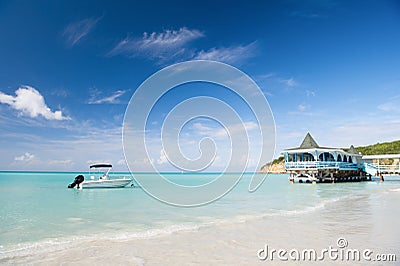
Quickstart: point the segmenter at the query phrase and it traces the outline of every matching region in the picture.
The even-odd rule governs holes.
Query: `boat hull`
[[[126,179],[116,179],[98,180],[94,180],[84,181],[84,182],[80,184],[80,187],[83,189],[98,188],[121,188],[127,186],[130,182],[131,184],[132,179],[124,178]]]

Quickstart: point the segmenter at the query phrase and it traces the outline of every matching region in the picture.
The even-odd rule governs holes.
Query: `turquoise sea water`
[[[82,241],[102,239],[123,239],[152,237],[175,231],[195,229],[202,225],[228,221],[236,221],[257,218],[255,217],[298,215],[309,213],[327,206],[335,206],[335,202],[356,202],[365,201],[373,205],[366,208],[361,208],[352,213],[356,221],[368,218],[372,209],[379,207],[381,195],[394,195],[393,200],[400,201],[400,177],[387,177],[383,184],[375,181],[356,183],[324,184],[313,185],[309,184],[289,184],[287,175],[269,175],[261,187],[254,194],[247,191],[251,175],[245,175],[235,188],[226,196],[208,205],[192,208],[173,207],[160,202],[152,198],[139,188],[128,187],[117,189],[97,189],[85,190],[67,189],[67,185],[72,182],[77,173],[56,173],[0,172],[0,259],[23,253],[35,252],[40,249],[51,248],[75,241]],[[169,179],[190,185],[209,182],[218,176],[217,174],[167,174]],[[153,179],[154,174],[140,174]],[[384,219],[398,219],[390,216]],[[336,206],[347,206],[343,204]]]

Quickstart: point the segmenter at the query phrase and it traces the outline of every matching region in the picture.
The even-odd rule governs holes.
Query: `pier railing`
[[[286,162],[285,164],[285,168],[288,169],[318,169],[332,169],[351,170],[357,170],[359,166],[355,163],[341,162],[329,162],[313,161],[309,161],[307,162]]]
[[[370,163],[364,163],[364,170],[372,175],[374,175],[377,173],[400,173],[400,166],[398,165],[381,165]]]

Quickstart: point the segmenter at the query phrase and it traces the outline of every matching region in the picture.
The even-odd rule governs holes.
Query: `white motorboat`
[[[79,175],[75,178],[74,182],[69,185],[68,188],[73,188],[76,186],[77,189],[100,188],[121,188],[127,186],[132,180],[132,178],[124,176],[123,177],[117,176],[110,176],[110,172],[112,168],[112,164],[95,164],[90,166],[89,180],[85,180],[84,175]]]

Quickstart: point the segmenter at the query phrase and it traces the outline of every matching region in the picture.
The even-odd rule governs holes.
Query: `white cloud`
[[[66,97],[70,94],[69,93],[67,90],[63,89],[54,89],[53,91],[52,89],[51,95],[53,95],[59,97]]]
[[[243,130],[243,128],[248,132],[254,130],[260,129],[258,124],[252,121],[248,121],[241,124],[231,125],[227,127],[229,134],[235,134]],[[226,129],[221,129],[216,133],[220,136],[223,136],[227,134],[225,130]]]
[[[277,76],[277,74],[273,72],[268,73],[259,75],[256,76],[255,79],[261,81],[268,79],[273,78]]]
[[[203,37],[204,35],[201,31],[194,29],[192,30],[185,27],[176,30],[166,30],[159,33],[155,32],[149,33],[145,32],[142,38],[135,38],[127,37],[116,45],[107,55],[112,56],[121,54],[130,57],[136,57],[140,56],[147,57],[151,59],[156,59],[161,61],[168,60],[175,58],[179,55],[185,54],[187,52],[184,46],[191,41]]]
[[[386,112],[392,112],[392,111],[396,112],[400,112],[400,105],[398,103],[392,102],[388,102],[381,104],[377,106],[378,109]]]
[[[258,130],[260,129],[258,124],[252,121],[248,121],[250,122],[244,122],[243,124],[245,128],[247,131],[256,130],[256,129]]]
[[[102,158],[104,159],[97,159],[93,160],[91,159],[86,161],[86,164],[90,165],[97,164],[112,164],[112,160],[110,159],[106,159]]]
[[[206,135],[210,133],[213,129],[210,127],[206,126],[203,124],[199,122],[195,123],[194,123],[192,127],[199,135]]]
[[[31,162],[35,157],[34,155],[28,152],[26,152],[26,153],[20,156],[15,157],[14,160],[20,162]]]
[[[55,131],[52,127],[48,127],[46,136],[42,136],[33,131],[21,133],[15,132],[6,135],[2,134],[0,141],[3,149],[0,149],[0,157],[2,160],[0,163],[0,168],[6,170],[39,170],[87,171],[90,163],[106,162],[115,165],[114,171],[128,171],[126,164],[118,164],[123,157],[123,151],[121,137],[121,125],[116,126],[112,124],[107,124],[102,127],[85,122],[74,122],[72,127],[68,128],[65,135],[57,128]],[[27,151],[35,157],[28,163],[22,161],[14,160],[21,155],[25,155],[25,159],[30,157],[24,154]],[[14,150],[15,153],[10,154],[9,150]],[[18,145],[14,145],[13,142],[18,142]]]
[[[295,112],[296,111],[292,111],[288,112],[288,115],[301,116],[316,116],[320,115],[319,113],[307,112],[303,111],[299,111]]]
[[[157,163],[160,164],[164,164],[168,162],[168,160],[166,156],[165,151],[162,149],[160,152],[160,156],[158,160],[157,158]]]
[[[302,112],[303,112],[311,107],[310,106],[310,105],[303,103],[298,105],[298,110]]]
[[[118,98],[122,96],[127,91],[123,90],[116,90],[112,95],[105,97],[97,99],[96,100],[96,95],[92,96],[88,103],[91,104],[98,104],[107,103],[114,104],[119,103]]]
[[[126,160],[125,159],[121,159],[117,161],[117,165],[124,166],[126,165]]]
[[[385,119],[380,118],[376,121],[363,121],[356,123],[343,124],[336,127],[328,134],[326,134],[326,131],[322,134],[325,138],[330,139],[336,146],[343,147],[347,147],[353,144],[356,146],[361,145],[363,146],[373,144],[379,142],[391,141],[399,139],[400,125],[398,118],[392,119],[385,118]],[[377,124],[380,126],[372,126]]]
[[[74,164],[74,162],[73,161],[69,159],[64,159],[66,160],[50,160],[49,159],[48,164],[58,166],[69,166]]]
[[[131,170],[134,172],[153,172],[154,170],[154,166],[153,168],[154,163],[154,159],[151,158],[151,159],[144,157],[141,159],[139,159],[131,161],[129,163],[130,170]]]
[[[202,123],[198,122],[193,124],[192,129],[195,133],[201,136],[207,136],[213,138],[224,138],[228,136],[226,129],[218,127],[218,128],[208,126]]]
[[[288,78],[290,79],[281,79],[280,82],[288,86],[289,87],[293,87],[298,85],[298,83],[292,78]]]
[[[228,165],[232,166],[231,170],[240,171],[243,166],[242,154],[251,161],[256,160],[262,146],[260,143],[260,127],[255,121],[246,121],[242,123],[234,123],[226,125],[226,129],[219,124],[217,125],[210,121],[197,121],[185,127],[182,128],[179,137],[174,134],[163,134],[162,138],[158,135],[149,134],[146,138],[146,148],[147,154],[134,154],[138,159],[142,156],[148,158],[155,162],[154,167],[159,171],[177,171],[176,164],[183,168],[198,169],[208,165],[205,171],[223,171]],[[137,165],[135,170],[139,171],[149,168],[144,165]],[[240,138],[246,132],[248,137],[244,139]],[[232,141],[235,141],[235,150],[233,151]],[[253,170],[257,170],[253,163]],[[132,147],[136,143],[132,141]],[[167,147],[162,143],[168,143]]]
[[[243,45],[227,47],[216,48],[216,47],[212,48],[207,51],[202,50],[198,52],[194,59],[207,60],[212,60],[219,61],[227,63],[239,63],[246,59],[254,56],[256,43],[253,42],[247,45]]]
[[[97,18],[89,18],[74,22],[69,24],[65,29],[63,33],[63,35],[65,38],[68,45],[72,46],[76,45],[79,41],[91,32],[100,19],[101,17]]]
[[[306,90],[306,93],[307,97],[315,97],[316,95],[316,93],[315,92],[310,90]]]
[[[259,128],[258,124],[252,121],[248,121],[240,124],[236,124],[230,125],[225,128],[213,128],[205,125],[201,123],[194,123],[192,127],[195,130],[196,134],[202,135],[207,135],[213,138],[224,138],[242,131],[243,127],[248,133],[250,131],[259,129]]]
[[[29,86],[22,86],[15,92],[16,96],[8,95],[0,92],[0,103],[8,104],[9,105],[16,110],[20,111],[22,115],[24,115],[35,118],[39,115],[43,116],[46,120],[69,120],[70,118],[62,115],[62,111],[52,111],[46,104],[43,96],[35,89]]]
[[[132,37],[128,36],[117,44],[107,55],[109,56],[124,55],[131,58],[138,57],[144,57],[148,59],[156,60],[160,63],[164,63],[167,61],[175,61],[178,59],[182,59],[186,60],[190,59],[207,60],[213,60],[228,63],[240,63],[244,60],[254,56],[256,48],[256,41],[246,45],[241,45],[226,47],[214,47],[207,50],[201,50],[191,49],[187,47],[188,42],[204,37],[204,33],[198,30],[183,27],[178,30],[165,30],[162,32],[154,32],[150,33],[144,32],[142,38]]]

